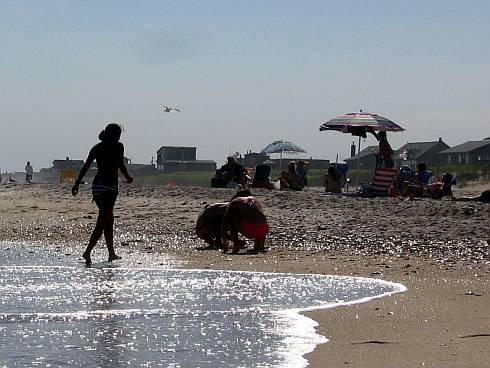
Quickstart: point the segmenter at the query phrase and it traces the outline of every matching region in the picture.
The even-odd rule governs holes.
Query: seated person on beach
[[[412,198],[416,196],[420,197],[425,194],[429,184],[429,181],[432,176],[432,172],[428,170],[426,165],[423,161],[417,164],[417,171],[414,175],[413,181],[408,185],[401,195],[404,196],[408,196]]]
[[[237,163],[233,156],[229,156],[227,159],[227,163],[220,168],[216,172],[216,177],[220,177],[226,179],[228,183],[233,182],[242,185],[243,188],[247,187],[249,177],[248,179],[247,173],[243,166]]]
[[[306,166],[307,162],[302,160],[298,160],[296,163],[296,172],[298,176],[300,189],[301,188],[302,189],[306,186],[308,186],[307,177],[307,170]]]
[[[341,193],[341,188],[342,176],[338,170],[333,166],[330,166],[327,171],[324,181],[325,193]]]
[[[265,216],[259,203],[255,197],[251,196],[245,197],[238,197],[229,202],[223,219],[222,226],[223,245],[224,245],[223,251],[227,252],[230,239],[232,242],[232,252],[236,254],[243,243],[239,238],[239,234],[249,239],[254,239],[254,246],[252,252],[265,252],[265,240],[269,231],[269,227]]]
[[[281,176],[279,177],[280,185],[280,189],[301,190],[300,181],[300,179],[296,171],[296,165],[294,161],[290,161],[288,165],[288,170],[286,171],[281,172]]]
[[[412,168],[408,165],[402,165],[399,169],[397,175],[395,179],[395,188],[398,194],[399,193],[403,193],[404,189],[413,181],[414,176],[414,172]]]
[[[425,194],[429,197],[435,199],[440,199],[447,196],[453,200],[452,185],[456,183],[454,176],[449,173],[445,173],[442,177],[441,180],[428,186]]]
[[[205,241],[209,246],[209,248],[216,249],[221,249],[223,246],[222,241],[221,226],[226,209],[229,202],[221,202],[208,205],[206,205],[197,218],[195,230],[197,236]],[[240,190],[230,199],[232,200],[238,197],[246,197],[251,195],[250,190]]]
[[[479,195],[474,197],[470,197],[454,198],[457,201],[462,201],[467,202],[474,201],[472,202],[490,203],[490,190],[485,190]]]
[[[425,186],[429,184],[429,181],[432,176],[432,172],[428,170],[426,164],[423,162],[421,162],[417,164],[417,172],[415,175],[414,181],[416,184],[425,185]]]

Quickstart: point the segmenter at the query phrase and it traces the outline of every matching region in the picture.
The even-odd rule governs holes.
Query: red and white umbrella
[[[385,117],[375,114],[363,112],[362,110],[359,112],[353,113],[349,113],[335,117],[320,126],[319,130],[324,131],[328,130],[349,133],[359,137],[358,153],[360,150],[360,138],[362,137],[367,138],[367,131],[390,131],[395,132],[404,131],[405,129]]]
[[[390,131],[395,132],[406,130],[394,122],[380,115],[363,112],[361,110],[360,112],[343,114],[334,118],[321,125],[319,129],[320,131],[331,130],[357,135],[366,136],[367,129],[370,128],[375,131]]]
[[[319,129],[321,131],[325,131],[329,130],[353,134],[351,135],[359,136],[358,149],[358,156],[360,152],[361,137],[367,138],[367,132],[386,131],[398,132],[406,130],[405,129],[385,117],[375,114],[363,112],[362,109],[360,112],[350,113],[338,116],[321,125]],[[359,160],[358,162],[358,168],[359,166]]]

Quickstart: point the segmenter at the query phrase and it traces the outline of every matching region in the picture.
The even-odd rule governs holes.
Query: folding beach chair
[[[380,167],[376,169],[373,178],[369,184],[363,183],[360,188],[360,194],[367,197],[388,196],[390,188],[393,184],[397,173],[397,169],[393,168]]]
[[[335,164],[332,164],[342,176],[341,187],[348,191],[348,176],[347,178],[348,171],[349,169],[347,164],[343,163],[333,163]]]
[[[271,189],[271,182],[270,178],[271,170],[271,166],[262,164],[256,166],[255,171],[253,178],[252,185],[253,188],[264,188]]]
[[[305,174],[301,179],[300,177],[299,184],[300,188],[303,189],[308,188],[309,190],[309,186],[307,177],[307,173],[305,173]]]

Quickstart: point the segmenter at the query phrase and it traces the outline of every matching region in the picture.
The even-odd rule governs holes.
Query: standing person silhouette
[[[25,171],[26,173],[25,178],[25,182],[29,184],[33,183],[32,182],[33,170],[32,164],[31,166],[30,161],[27,161],[27,163],[25,167]]]
[[[380,166],[390,168],[394,168],[393,155],[394,152],[387,139],[386,131],[379,131],[377,134],[372,127],[368,127],[366,131],[370,133],[378,140],[379,150],[379,160],[376,167]]]
[[[92,184],[92,189],[93,199],[99,209],[96,225],[92,233],[87,247],[83,255],[87,265],[92,264],[90,253],[103,233],[109,254],[109,262],[122,258],[116,255],[113,244],[113,233],[114,217],[113,210],[118,193],[118,171],[119,169],[129,184],[134,180],[129,174],[125,165],[123,157],[124,153],[124,145],[119,141],[122,131],[121,125],[115,123],[111,123],[100,133],[98,137],[101,142],[95,145],[89,152],[88,157],[80,171],[72,190],[72,194],[77,195],[79,188],[79,184],[87,172],[94,160],[97,162],[97,173]]]

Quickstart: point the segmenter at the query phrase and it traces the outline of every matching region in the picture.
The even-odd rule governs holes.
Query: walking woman
[[[126,168],[123,157],[124,153],[124,145],[119,141],[122,131],[121,126],[112,122],[100,133],[98,138],[101,142],[92,147],[72,189],[72,194],[77,195],[79,188],[79,184],[95,159],[98,170],[92,184],[92,190],[93,198],[99,210],[96,225],[92,233],[87,247],[83,255],[87,265],[91,264],[91,252],[97,242],[104,233],[109,255],[109,262],[122,258],[115,254],[113,242],[113,231],[114,219],[113,210],[118,193],[118,169],[130,184],[133,180]]]

